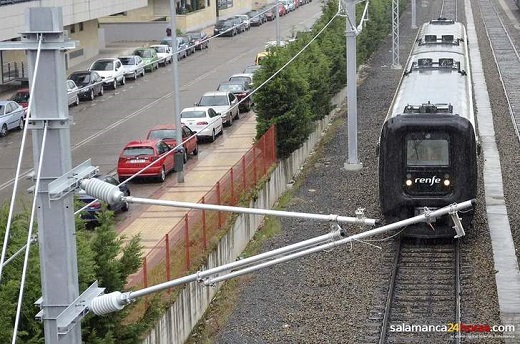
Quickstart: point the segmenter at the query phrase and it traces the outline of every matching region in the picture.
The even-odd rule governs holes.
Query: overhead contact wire
[[[28,122],[32,109],[33,97],[30,97],[29,100],[27,113],[25,117],[25,122],[22,139],[19,156],[16,169],[12,195],[11,200],[4,239],[0,261],[0,282],[1,284],[4,264],[9,239],[10,235],[10,227],[11,227],[18,184],[25,146],[27,134],[27,126]],[[34,73],[30,90],[30,94],[34,94],[34,92],[39,63],[41,48],[42,36],[39,37]],[[27,244],[30,244],[29,240]]]

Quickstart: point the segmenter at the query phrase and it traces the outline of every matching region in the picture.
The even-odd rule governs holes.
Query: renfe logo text
[[[428,184],[431,186],[435,185],[433,184],[437,184],[441,183],[441,178],[437,177],[438,176],[434,176],[430,178],[415,178],[415,183],[424,184]]]

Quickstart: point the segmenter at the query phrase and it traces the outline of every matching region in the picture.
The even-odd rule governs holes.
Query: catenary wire
[[[27,137],[27,126],[32,109],[33,97],[30,96],[27,113],[24,120],[25,122],[22,139],[16,170],[12,194],[6,228],[0,261],[0,282],[1,284],[4,264],[10,233],[10,227],[11,227],[18,186],[18,182],[23,158],[23,154]],[[39,36],[38,46],[35,64],[35,69],[31,86],[30,94],[34,94],[34,92],[39,63],[41,48],[42,36]]]
[[[46,143],[47,134],[48,130],[48,124],[44,123],[44,129],[42,139],[42,146],[40,154],[39,161],[38,169],[36,177],[32,208],[28,231],[24,262],[23,266],[22,275],[20,286],[19,296],[15,321],[12,340],[12,344],[16,344],[16,337],[18,329],[19,320],[21,311],[23,298],[23,294],[27,270],[32,237],[32,231],[34,226],[36,209],[37,198],[39,190],[41,172],[44,159],[44,155]]]

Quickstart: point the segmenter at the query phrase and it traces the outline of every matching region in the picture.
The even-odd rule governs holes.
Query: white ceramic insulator
[[[124,193],[120,190],[118,186],[108,183],[96,178],[89,179],[81,180],[80,186],[87,194],[109,203],[112,204],[121,200],[124,195]]]
[[[102,295],[94,298],[91,303],[88,309],[97,315],[104,315],[113,312],[118,311],[124,308],[125,304],[121,298],[121,292],[118,291]]]

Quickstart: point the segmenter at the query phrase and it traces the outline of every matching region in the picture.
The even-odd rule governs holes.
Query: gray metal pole
[[[400,65],[399,54],[400,54],[399,49],[399,27],[400,23],[399,18],[399,0],[392,0],[392,44],[393,42],[392,49],[392,54],[393,58],[392,67],[394,69],[400,69],[403,67]]]
[[[40,188],[37,192],[38,228],[38,238],[40,250],[42,295],[42,316],[46,344],[81,343],[81,327],[78,322],[66,335],[59,335],[56,318],[66,308],[79,296],[73,195],[69,194],[61,199],[49,201],[48,184],[71,169],[70,127],[66,86],[65,49],[59,48],[66,41],[63,32],[63,20],[61,8],[33,7],[26,10],[26,24],[27,32],[22,34],[22,43],[37,44],[39,37],[43,38],[42,49],[40,56],[40,66],[34,94],[31,94],[33,105],[30,126],[32,132],[34,169],[38,169],[43,133],[43,124],[47,122],[48,130],[42,166]],[[37,52],[33,45],[26,51],[29,67],[29,80],[32,80]]]
[[[416,12],[416,1],[418,0],[412,0],[412,13],[411,28],[413,29],[417,29],[416,18],[417,17]]]
[[[176,30],[176,21],[175,0],[170,0],[170,14],[171,18],[170,23],[171,29],[172,47],[174,54],[172,61],[173,96],[174,106],[175,127],[177,128],[176,139],[177,145],[181,144],[182,140],[182,126],[180,116],[180,108],[178,78],[178,48]],[[178,160],[183,158],[183,154],[174,153],[175,164],[176,168],[177,181],[180,183],[184,183],[184,173],[183,168],[184,162]]]
[[[356,21],[356,14],[355,12],[356,0],[346,0],[346,9],[347,13],[346,24],[346,32],[347,84],[348,137],[348,158],[344,165],[345,170],[360,170],[362,166],[358,159],[357,144],[358,139],[357,134],[357,65],[356,56],[357,52],[356,45],[356,29],[355,25]]]

